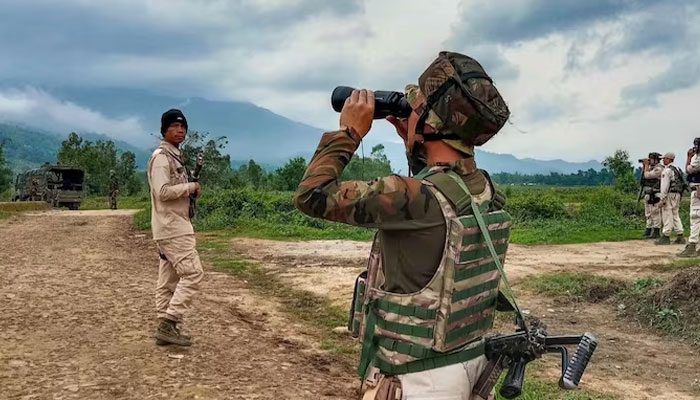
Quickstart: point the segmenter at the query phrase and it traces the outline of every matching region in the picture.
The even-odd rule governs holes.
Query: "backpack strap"
[[[443,195],[454,205],[456,215],[460,215],[469,209],[472,203],[471,193],[466,189],[466,185],[462,181],[461,177],[452,171],[448,171],[444,172],[437,172],[425,177],[424,179],[430,182],[438,188]],[[462,188],[457,181],[461,182],[463,186]]]
[[[499,256],[496,251],[487,226],[483,217],[481,207],[471,200],[470,194],[470,204],[474,216],[484,238],[485,243],[497,268],[501,275],[501,279],[505,285],[505,291],[500,291],[503,295],[502,301],[506,299],[516,314],[516,323],[526,332],[529,338],[529,332],[525,324],[525,319],[518,305],[506,275]],[[459,175],[452,171],[447,171],[445,175],[451,179],[465,192],[469,195],[469,190]]]

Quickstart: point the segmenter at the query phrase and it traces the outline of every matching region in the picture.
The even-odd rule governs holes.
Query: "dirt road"
[[[564,303],[520,293],[520,302],[531,314],[545,320],[551,332],[563,334],[579,334],[585,331],[593,332],[599,339],[600,345],[581,386],[622,399],[696,399],[700,397],[700,373],[697,369],[700,352],[679,340],[664,338],[647,331],[629,321],[616,318],[616,311],[613,305],[578,303]],[[231,245],[235,251],[276,271],[295,286],[331,298],[335,304],[344,307],[349,305],[354,279],[364,266],[371,244],[362,242],[337,241],[284,242],[252,239],[233,239]],[[671,262],[683,246],[657,246],[641,240],[628,242],[554,246],[511,246],[507,257],[506,270],[517,291],[518,283],[528,276],[555,271],[585,271],[625,279],[631,279],[652,274],[661,275],[658,267]],[[558,367],[555,356],[538,373],[556,384]]]
[[[154,246],[146,236],[131,230],[130,211],[92,211],[88,212],[39,212],[0,222],[0,341],[0,398],[19,399],[138,399],[161,398],[184,399],[249,399],[354,398],[357,383],[352,367],[321,351],[306,327],[296,323],[277,310],[277,304],[248,291],[246,284],[228,275],[208,269],[201,296],[197,299],[189,322],[196,344],[190,349],[154,346],[152,335],[155,328],[152,290],[156,276],[157,257]],[[600,346],[582,386],[623,399],[697,399],[693,384],[700,385],[697,369],[698,350],[679,341],[663,338],[616,317],[613,305],[565,304],[523,293],[520,301],[534,315],[545,318],[552,332],[568,333],[592,331],[600,338]],[[231,248],[248,259],[258,260],[266,268],[275,269],[286,282],[332,299],[338,305],[347,306],[354,278],[364,265],[369,243],[340,241],[282,242],[233,238]],[[516,284],[529,275],[558,270],[582,270],[629,279],[655,272],[678,248],[674,246],[661,248],[638,242],[562,246],[511,246],[506,267]],[[533,372],[556,383],[557,368],[555,359]]]
[[[155,346],[152,336],[155,329],[153,289],[158,261],[154,246],[147,237],[131,230],[131,212],[92,211],[35,213],[0,222],[0,379],[0,398],[7,399],[250,399],[353,398],[357,383],[351,366],[340,363],[317,349],[305,335],[303,329],[277,312],[274,304],[250,294],[244,284],[228,275],[208,270],[200,297],[196,299],[189,323],[195,342],[191,349]]]

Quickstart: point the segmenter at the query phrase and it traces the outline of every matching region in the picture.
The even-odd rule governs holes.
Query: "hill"
[[[174,107],[182,109],[186,113],[191,129],[207,132],[216,137],[225,135],[230,143],[227,150],[233,160],[239,164],[251,159],[259,163],[273,168],[282,164],[291,157],[302,156],[308,159],[316,147],[322,129],[291,120],[248,102],[223,101],[159,95],[140,90],[126,89],[46,88],[47,92],[58,99],[71,103],[115,120],[131,119],[137,121],[143,132],[126,132],[122,135],[112,135],[118,148],[135,152],[140,166],[144,166],[150,150],[155,147],[159,138],[159,118],[163,110]],[[8,158],[12,160],[15,167],[41,163],[52,155],[68,132],[61,133],[49,132],[26,126],[29,121],[20,121],[0,126],[0,133],[14,138],[8,147]],[[600,162],[573,163],[562,160],[521,159],[509,154],[498,154],[477,150],[478,165],[492,172],[518,172],[524,174],[531,174],[555,172],[572,173],[579,170],[600,169]],[[403,147],[398,144],[386,143],[386,152],[395,171],[406,171],[406,165]],[[18,138],[17,128],[33,135],[31,140]],[[79,132],[82,136],[94,140],[107,137],[91,133]]]
[[[61,146],[62,141],[67,137],[68,133],[62,135],[57,133],[51,132],[16,124],[0,123],[0,143],[5,143],[6,155],[11,167],[15,171],[21,171],[35,167],[45,162],[56,162],[56,155]],[[106,140],[112,140],[120,152],[129,151],[134,152],[139,167],[144,167],[151,152],[122,141],[113,139],[105,135],[93,133],[81,133],[82,138],[89,141]]]

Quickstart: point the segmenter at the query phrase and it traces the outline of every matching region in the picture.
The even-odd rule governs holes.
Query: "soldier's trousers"
[[[114,193],[110,193],[109,197],[109,201],[110,209],[114,209],[113,210],[117,209],[117,194],[113,192]]]
[[[430,370],[414,373],[399,375],[380,380],[376,389],[365,392],[362,400],[393,400],[397,398],[409,400],[435,399],[446,400],[477,400],[477,397],[472,395],[472,389],[486,366],[487,361],[484,355],[473,360]],[[396,385],[393,381],[397,378],[401,385]],[[398,390],[400,395],[396,396]]]
[[[700,193],[696,190],[691,192],[690,215],[690,233],[689,242],[698,244],[700,237]]]
[[[645,204],[646,228],[662,228],[662,211],[661,202],[657,202],[656,204],[649,204],[646,201]],[[649,195],[645,196],[645,200],[647,200]]]
[[[663,235],[670,236],[674,232],[679,235],[683,235],[684,232],[682,222],[679,215],[679,210],[681,197],[680,193],[669,193],[664,202],[662,210],[663,230]]]
[[[203,277],[203,272],[196,246],[195,235],[186,235],[168,239],[156,241],[160,256],[159,272],[155,295],[158,318],[166,318],[179,323],[191,305],[192,298],[198,292],[200,283]]]

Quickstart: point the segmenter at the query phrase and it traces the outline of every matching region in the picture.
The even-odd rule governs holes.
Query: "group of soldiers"
[[[683,257],[695,257],[700,256],[698,245],[700,238],[700,194],[697,189],[700,184],[700,138],[695,138],[693,148],[688,150],[684,171],[673,164],[675,160],[675,154],[670,152],[662,155],[656,152],[649,153],[648,158],[642,160],[642,185],[640,193],[640,199],[644,197],[645,203],[646,229],[644,233],[644,239],[655,239],[655,245],[687,244],[685,248],[678,256]],[[690,235],[686,244],[683,224],[679,214],[681,199],[685,191],[690,191]],[[671,240],[674,234],[676,239]]]

